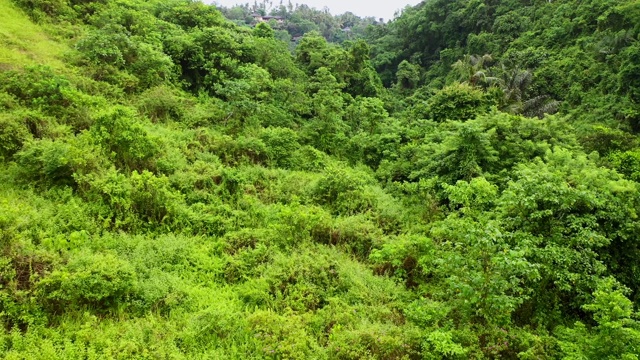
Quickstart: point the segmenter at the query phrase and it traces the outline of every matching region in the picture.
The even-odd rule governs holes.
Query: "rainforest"
[[[0,0],[0,359],[426,359],[640,359],[640,0],[428,0],[402,10],[391,21],[330,13],[300,5],[219,7],[189,0]]]

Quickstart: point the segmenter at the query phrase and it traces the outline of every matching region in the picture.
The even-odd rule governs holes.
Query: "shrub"
[[[366,259],[373,248],[379,245],[382,237],[382,231],[364,215],[357,215],[355,216],[343,217],[337,218],[333,225],[330,236],[330,244],[343,246],[351,253],[362,259]]]
[[[133,51],[133,45],[129,37],[122,31],[124,29],[114,24],[105,28],[94,30],[89,32],[81,39],[77,43],[76,48],[94,65],[106,64],[114,66],[118,68],[125,66],[125,58],[130,58]]]
[[[256,337],[260,340],[261,344],[259,351],[263,356],[275,358],[300,359],[321,359],[326,357],[323,353],[322,349],[317,343],[305,330],[302,318],[295,316],[282,316],[269,311],[256,311],[247,318],[247,320]]]
[[[128,68],[129,72],[136,75],[140,81],[138,90],[148,89],[150,87],[168,83],[175,77],[175,66],[170,57],[150,44],[143,42],[139,42],[135,44],[135,60]]]
[[[75,18],[76,14],[68,1],[60,0],[20,0],[16,2],[25,10],[26,10],[34,21],[39,22],[58,18],[61,20],[71,20]]]
[[[178,209],[183,202],[181,195],[170,188],[169,179],[164,176],[158,177],[147,171],[139,173],[135,171],[128,177],[112,168],[103,174],[92,174],[80,178],[82,185],[86,188],[84,196],[94,202],[107,206],[100,215],[105,221],[107,225],[117,228],[135,229],[141,226],[156,226],[161,224],[168,226],[177,219]]]
[[[640,181],[640,151],[636,149],[636,150],[621,152],[614,152],[609,155],[609,159],[613,168],[626,177],[626,178],[637,182]]]
[[[292,169],[304,171],[319,171],[325,168],[329,162],[329,156],[323,152],[314,148],[313,146],[306,145],[297,149],[292,155],[291,163]]]
[[[63,108],[70,105],[73,100],[66,97],[63,90],[72,86],[67,78],[56,74],[53,69],[46,66],[34,66],[32,67],[27,67],[22,71],[12,70],[0,74],[1,88],[13,96],[23,105],[31,107],[42,107],[49,110]]]
[[[77,131],[84,130],[90,126],[92,109],[105,105],[105,99],[97,96],[88,95],[75,88],[67,77],[58,74],[50,68],[45,66],[32,66],[20,71],[8,71],[0,74],[0,88],[7,92],[21,105],[27,107],[29,111],[38,112],[56,118],[58,123],[69,125]]]
[[[8,159],[19,150],[26,141],[32,137],[26,126],[25,122],[20,119],[8,114],[0,114],[0,159]]]
[[[184,124],[190,128],[194,128],[213,125],[217,123],[221,123],[224,119],[228,117],[228,113],[224,109],[224,103],[221,99],[213,98],[206,101],[200,101],[192,108],[190,108],[188,112],[184,113]]]
[[[235,141],[233,148],[233,163],[246,163],[261,164],[266,162],[267,149],[263,141],[258,138],[247,136],[239,136]]]
[[[270,264],[265,266],[261,274],[265,281],[273,308],[281,310],[292,310],[297,312],[314,311],[325,307],[331,298],[339,296],[348,290],[347,284],[344,279],[338,260],[334,257],[335,253],[331,252],[320,246],[307,246],[304,250],[286,254],[281,253],[274,255],[273,260]]]
[[[43,139],[26,143],[21,151],[14,155],[19,167],[19,173],[23,179],[36,181],[46,186],[63,185],[76,187],[78,185],[76,177],[95,171],[104,167],[106,163],[88,137],[84,135],[56,140]]]
[[[625,297],[626,288],[620,286],[615,279],[611,278],[602,279],[593,294],[593,299],[590,303],[583,305],[583,309],[592,313],[597,326],[587,327],[583,322],[576,322],[573,328],[558,327],[556,331],[560,340],[559,344],[566,358],[611,359],[637,359],[640,345],[640,322],[638,322],[633,303]]]
[[[413,358],[418,355],[417,332],[409,332],[401,327],[392,325],[363,323],[355,328],[343,327],[339,325],[332,328],[329,337],[329,349],[331,358],[348,360],[351,359],[402,359]]]
[[[225,252],[230,255],[227,266],[224,271],[225,279],[230,282],[242,281],[253,276],[257,276],[262,270],[261,265],[267,263],[271,258],[273,251],[268,247],[272,241],[272,238],[277,237],[274,232],[264,229],[244,229],[227,233],[224,237],[224,242]]]
[[[40,111],[28,109],[20,109],[10,113],[13,117],[23,123],[33,138],[38,139],[47,138],[56,139],[69,134],[71,129],[68,126],[60,124],[54,116],[48,116]]]
[[[613,152],[630,150],[637,146],[637,139],[632,135],[622,130],[600,125],[594,125],[585,130],[579,139],[581,144],[587,153],[594,151],[597,151],[601,156],[605,156]]]
[[[335,214],[349,215],[364,211],[372,207],[374,199],[366,195],[365,190],[366,185],[373,183],[372,178],[365,173],[360,171],[355,171],[349,168],[332,165],[327,168],[322,176],[318,181],[313,192],[315,200],[320,204],[330,206]]]
[[[49,311],[55,313],[62,313],[73,309],[86,308],[101,312],[113,311],[125,304],[136,290],[137,278],[134,268],[127,262],[111,254],[93,254],[81,253],[72,257],[68,263],[57,269],[37,283],[38,294]]]
[[[325,230],[330,228],[331,220],[330,213],[318,206],[307,206],[296,203],[287,205],[275,204],[268,213],[270,216],[264,220],[269,224],[269,228],[275,230],[279,235],[275,240],[275,244],[281,248],[289,248],[298,244],[310,238],[324,238],[328,232]]]
[[[187,107],[192,105],[190,99],[185,97],[178,91],[167,86],[161,85],[147,90],[140,95],[137,102],[137,106],[140,112],[149,118],[153,122],[163,122],[168,120],[181,121],[187,112]]]
[[[195,349],[204,349],[210,347],[211,344],[222,345],[227,341],[242,342],[247,346],[247,337],[250,330],[246,320],[241,312],[233,306],[234,304],[227,301],[217,301],[215,305],[210,307],[195,314],[190,320],[186,328],[181,336],[183,343]]]
[[[33,293],[34,285],[43,274],[50,269],[53,259],[50,255],[27,253],[22,249],[12,250],[8,249],[7,244],[3,244],[2,252],[7,256],[0,256],[0,310],[0,334],[3,330],[2,324],[7,329],[15,328],[23,331],[30,326],[43,325],[46,321],[46,317],[42,310],[41,306],[38,302],[31,300]],[[4,219],[0,218],[0,233],[6,232],[2,223]]]
[[[471,119],[488,110],[488,105],[483,92],[472,87],[466,84],[456,84],[448,86],[437,92],[427,101],[429,114],[432,119],[439,122],[447,120],[456,120],[463,121]]]
[[[154,156],[159,152],[157,142],[149,136],[142,122],[136,115],[132,109],[121,106],[115,106],[101,113],[96,117],[94,126],[91,128],[91,132],[96,141],[104,148],[107,157],[111,159],[120,168],[126,170],[140,170],[152,168]]]
[[[262,131],[260,138],[264,143],[266,147],[266,152],[270,165],[278,167],[289,168],[293,165],[292,158],[293,153],[301,146],[298,142],[297,135],[293,130],[286,128],[270,127]]]
[[[434,251],[434,247],[433,243],[430,239],[423,236],[413,235],[401,235],[399,236],[387,238],[383,245],[373,251],[369,257],[372,262],[376,265],[376,273],[381,274],[391,275],[405,282],[408,287],[414,287],[418,285],[423,281],[425,276],[422,266],[420,266],[418,260],[426,254]]]

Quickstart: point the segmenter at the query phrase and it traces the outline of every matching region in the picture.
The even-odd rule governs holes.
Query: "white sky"
[[[322,10],[326,5],[334,16],[349,11],[361,17],[370,16],[377,18],[383,18],[387,21],[392,19],[396,10],[402,9],[407,5],[417,5],[421,0],[375,0],[371,1],[355,0],[291,0],[292,4],[304,4]],[[253,4],[255,0],[202,0],[207,3],[217,3],[226,7],[232,6],[239,3],[243,4],[246,3]],[[280,0],[272,0],[274,8],[280,4]],[[287,6],[288,0],[283,0],[283,4]],[[262,1],[258,0],[259,5]]]

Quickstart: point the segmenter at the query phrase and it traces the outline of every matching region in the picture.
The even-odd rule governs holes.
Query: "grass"
[[[31,21],[28,16],[9,0],[0,0],[0,71],[28,65],[45,64],[54,68],[62,68],[66,66],[61,59],[63,54],[68,49],[65,45],[55,41],[50,38],[41,27]]]

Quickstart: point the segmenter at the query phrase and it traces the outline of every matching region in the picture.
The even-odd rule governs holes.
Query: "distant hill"
[[[290,3],[287,6],[283,5],[267,8],[266,4],[244,5],[238,5],[231,7],[219,7],[220,11],[229,19],[238,25],[253,26],[260,22],[266,22],[276,30],[276,37],[284,41],[296,41],[306,33],[313,31],[320,32],[327,41],[339,43],[345,41],[363,37],[370,27],[384,25],[384,20],[371,17],[361,18],[350,12],[339,15],[332,15],[328,11],[316,9],[303,4],[294,5]]]

